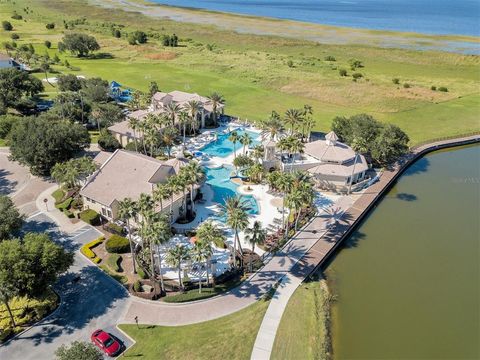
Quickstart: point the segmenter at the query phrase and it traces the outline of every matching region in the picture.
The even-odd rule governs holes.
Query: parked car
[[[109,356],[117,356],[122,351],[122,346],[120,342],[108,333],[100,329],[98,329],[92,333],[91,337],[91,341],[106,354]]]

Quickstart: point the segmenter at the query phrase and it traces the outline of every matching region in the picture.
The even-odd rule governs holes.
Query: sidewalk
[[[53,185],[45,190],[37,197],[36,201],[36,205],[37,209],[46,215],[56,223],[63,232],[72,233],[78,230],[86,225],[84,222],[80,221],[77,223],[73,224],[68,217],[55,207],[55,201],[51,194],[60,187],[57,185]],[[45,204],[45,198],[47,201]]]

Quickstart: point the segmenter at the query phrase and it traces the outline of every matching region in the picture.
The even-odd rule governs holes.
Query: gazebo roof
[[[338,137],[334,131],[330,131],[325,137],[325,139],[333,142],[338,140]]]

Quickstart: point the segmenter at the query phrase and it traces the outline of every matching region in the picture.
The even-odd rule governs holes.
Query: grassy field
[[[303,359],[301,360],[317,359],[328,360],[330,356],[327,331],[328,317],[328,291],[326,287],[325,281],[312,281],[303,284],[298,288],[290,299],[287,306],[278,329],[273,348],[271,358],[272,360],[291,359]]]
[[[269,302],[265,300],[261,300],[246,308],[233,314],[214,320],[198,324],[176,327],[150,326],[142,325],[138,329],[136,325],[120,325],[121,329],[136,340],[136,344],[125,353],[124,357],[131,357],[156,360],[161,359],[206,359],[210,360],[221,359],[249,359],[258,330]]]
[[[76,26],[76,30],[95,34],[102,47],[101,52],[112,58],[94,59],[79,59],[68,54],[58,54],[62,60],[66,58],[75,69],[76,75],[99,76],[109,80],[115,80],[131,88],[146,90],[151,81],[157,81],[162,91],[183,90],[207,95],[214,91],[221,93],[227,100],[227,113],[251,120],[259,120],[268,116],[272,110],[283,111],[289,108],[309,104],[313,106],[317,123],[316,130],[327,131],[334,116],[367,112],[380,120],[399,124],[410,136],[413,143],[432,138],[480,130],[478,115],[480,108],[480,57],[438,52],[430,52],[372,47],[361,45],[329,45],[296,39],[238,33],[208,25],[175,22],[167,19],[155,19],[137,13],[101,8],[89,5],[83,0],[18,0],[14,2],[3,0],[0,4],[0,20],[7,19],[11,21],[20,37],[17,43],[33,43],[39,55],[48,52],[51,57],[57,52],[56,45],[64,31],[62,21],[87,17],[87,23]],[[123,33],[139,29],[160,34],[179,34],[181,47],[165,49],[157,39],[141,46],[129,46],[125,38],[115,39],[111,34],[112,23],[123,25]],[[350,69],[348,62],[353,58],[361,60],[364,66],[354,71]],[[14,9],[24,17],[23,21],[9,19]],[[431,85],[448,87],[448,92],[431,91]],[[0,31],[0,42],[8,41],[11,33]],[[56,89],[46,84],[46,96],[54,96]],[[360,72],[363,77],[357,82],[352,81],[352,72]],[[46,22],[56,22],[56,30],[46,30]],[[341,67],[347,69],[350,76],[341,77],[338,71]],[[55,45],[48,51],[43,44],[46,39]],[[73,72],[58,65],[55,70],[61,72]],[[333,56],[337,61],[326,61],[325,56]],[[27,4],[32,11],[27,14],[23,10]],[[398,86],[391,81],[394,77],[400,80]]]

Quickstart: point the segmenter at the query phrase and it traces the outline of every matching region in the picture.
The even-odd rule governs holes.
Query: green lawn
[[[215,90],[225,96],[228,114],[257,121],[268,116],[273,109],[281,113],[288,108],[313,105],[316,130],[327,131],[333,118],[338,115],[350,115],[363,112],[370,113],[380,120],[398,124],[407,131],[413,143],[429,139],[480,130],[480,125],[476,115],[480,110],[480,57],[449,53],[390,49],[361,45],[334,45],[270,36],[260,36],[220,29],[211,25],[182,23],[164,19],[157,19],[116,9],[102,9],[89,4],[84,0],[18,0],[14,2],[0,3],[0,19],[10,18],[14,9],[25,17],[23,22],[10,19],[20,37],[18,44],[33,43],[38,54],[48,53],[52,58],[58,51],[55,44],[62,38],[63,20],[73,20],[85,16],[87,20],[86,24],[75,25],[75,31],[92,33],[99,41],[102,53],[110,54],[112,58],[94,59],[79,59],[69,54],[58,54],[62,60],[68,60],[75,70],[59,66],[52,67],[59,72],[72,72],[78,75],[95,76],[117,81],[134,89],[147,90],[151,81],[156,81],[162,91],[181,90],[208,95]],[[121,24],[123,33],[139,29],[164,34],[177,33],[180,37],[180,48],[164,48],[158,40],[152,39],[144,46],[129,46],[125,38],[113,39],[109,25]],[[351,77],[340,77],[338,71],[341,67],[347,69],[350,75],[354,72],[361,72],[364,77],[355,83]],[[351,58],[362,60],[364,67],[352,71],[348,65]],[[430,90],[431,85],[448,87],[448,93]],[[0,31],[0,42],[11,40],[9,32]],[[46,96],[55,96],[56,89],[46,85]],[[44,29],[47,22],[56,22],[56,30]],[[52,49],[46,50],[44,40],[52,41]],[[337,58],[334,62],[324,60],[327,55]],[[392,84],[393,77],[401,80],[399,85]],[[26,14],[23,9],[27,4],[32,11]],[[404,83],[410,84],[411,88],[403,88]],[[406,41],[415,41],[406,35]]]
[[[327,328],[327,315],[325,305],[327,301],[328,292],[325,289],[325,282],[313,281],[301,285],[295,292],[291,298],[284,313],[279,327],[277,332],[271,357],[272,360],[289,359],[300,359],[304,360],[315,359],[328,360],[330,356],[328,349]]]
[[[214,320],[197,324],[177,327],[151,326],[141,325],[139,330],[135,325],[120,325],[119,327],[135,340],[136,344],[125,353],[124,357],[130,357],[155,360],[162,359],[199,359],[213,360],[234,359],[249,359],[256,336],[269,302],[265,300],[261,300],[246,308],[233,314]]]

